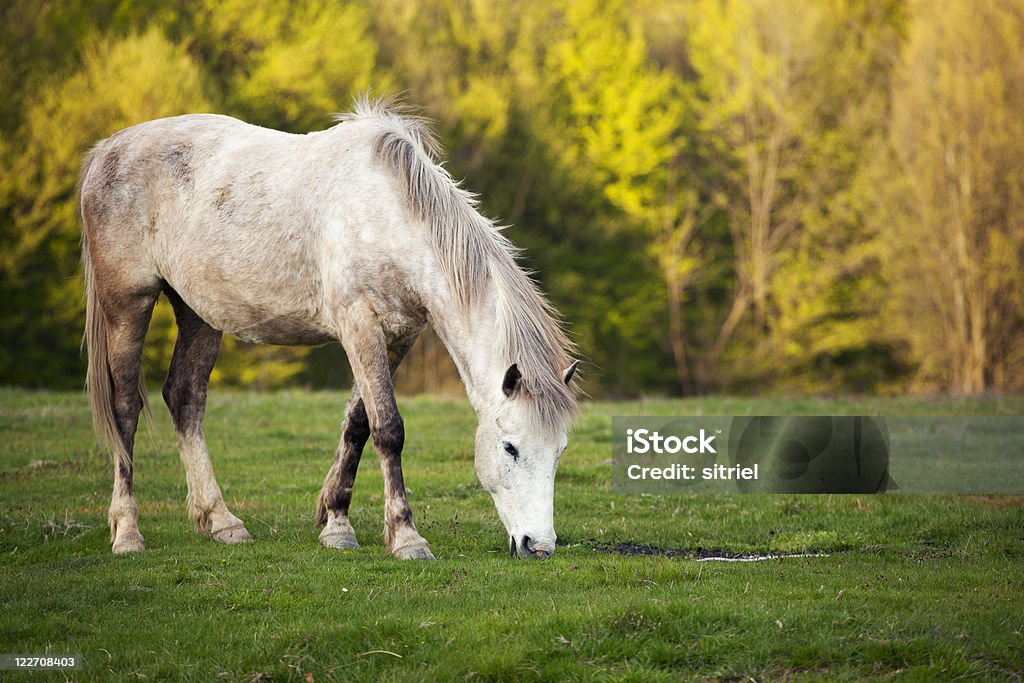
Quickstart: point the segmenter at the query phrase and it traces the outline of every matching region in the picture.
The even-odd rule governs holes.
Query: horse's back
[[[166,227],[173,228],[201,208],[196,202],[208,183],[219,174],[233,174],[244,162],[245,147],[256,149],[281,146],[282,139],[297,137],[251,125],[226,116],[207,114],[192,114],[141,123],[122,130],[97,144],[88,155],[83,167],[79,197],[88,239],[103,241],[116,240],[119,245],[143,239]]]

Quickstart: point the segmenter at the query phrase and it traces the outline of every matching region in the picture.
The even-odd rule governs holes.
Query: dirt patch
[[[828,557],[828,554],[814,552],[796,553],[764,552],[766,553],[748,552],[737,553],[699,548],[690,549],[663,548],[655,546],[625,542],[617,544],[603,543],[599,542],[594,539],[588,539],[584,542],[594,550],[608,554],[638,556],[658,556],[689,559],[700,561],[752,562],[799,557]]]

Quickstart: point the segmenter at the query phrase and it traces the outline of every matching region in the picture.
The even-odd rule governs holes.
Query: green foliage
[[[723,353],[732,363],[738,355],[746,359],[735,377],[815,392],[841,386],[875,390],[887,380],[884,372],[866,376],[849,360],[866,355],[876,361],[886,342],[876,310],[879,292],[874,231],[864,226],[855,180],[866,147],[884,121],[888,70],[877,63],[897,48],[891,16],[878,17],[851,3],[786,3],[738,2],[703,2],[691,33],[692,63],[697,72],[699,125],[717,165],[698,175],[708,197],[724,211],[729,223],[735,278],[732,302],[709,353],[711,363]]]
[[[0,195],[3,199],[4,219],[0,226],[0,297],[4,302],[2,321],[6,337],[0,360],[0,375],[8,382],[33,385],[74,385],[81,379],[78,350],[83,314],[82,281],[77,277],[80,228],[74,191],[83,154],[93,143],[122,128],[145,120],[210,108],[203,93],[201,72],[183,48],[171,44],[155,26],[138,35],[98,37],[84,45],[80,67],[65,77],[55,76],[28,100],[24,117],[16,135],[1,150],[7,172],[0,179]]]
[[[204,3],[194,19],[196,27],[190,36],[200,53],[207,55],[212,77],[221,89],[226,110],[254,122],[296,132],[303,132],[326,127],[330,122],[329,115],[347,107],[355,93],[368,90],[374,83],[372,76],[376,58],[376,45],[368,34],[366,12],[359,6],[316,0],[289,3],[286,8],[275,2],[240,1]],[[387,82],[375,84],[387,90]]]
[[[189,111],[217,111],[297,133],[321,128],[359,92],[399,93],[438,122],[453,174],[482,196],[484,212],[512,225],[509,234],[566,320],[591,368],[585,386],[592,395],[685,394],[722,390],[869,391],[1014,389],[1024,382],[1024,311],[1021,143],[1020,0],[990,0],[933,11],[910,0],[793,2],[758,0],[646,0],[637,3],[572,0],[525,4],[505,0],[396,0],[162,3],[151,0],[16,0],[0,10],[0,158],[8,172],[0,180],[0,383],[67,386],[80,384],[81,286],[77,277],[78,228],[73,192],[81,153],[106,134],[137,121]],[[248,386],[348,381],[336,352],[249,346],[227,338],[213,381]],[[146,361],[156,376],[168,364],[174,340],[173,315],[163,301],[155,311]],[[410,354],[410,377],[439,368],[434,351]],[[409,385],[443,387],[456,377],[450,363],[437,381]]]
[[[1024,180],[1019,159],[1024,158],[1024,69],[1019,56],[1024,45],[1024,17],[1020,3],[1007,0],[987,0],[968,7],[954,2],[945,4],[942,11],[923,11],[916,17],[898,73],[889,143],[892,181],[886,210],[900,247],[888,253],[889,276],[902,333],[908,341],[922,383],[961,392],[1020,388],[1024,369],[1024,270]]]
[[[648,63],[646,42],[638,20],[630,15],[626,4],[572,3],[567,14],[567,33],[553,45],[548,63],[565,104],[563,127],[569,132],[561,163],[583,184],[590,184],[601,192],[611,214],[602,220],[606,233],[631,235],[642,244],[639,251],[662,282],[640,282],[634,293],[627,294],[605,320],[632,349],[640,349],[635,333],[650,334],[650,320],[661,318],[668,307],[668,330],[662,331],[674,353],[675,374],[683,391],[689,389],[686,343],[680,320],[680,298],[698,270],[700,254],[693,244],[697,198],[692,178],[682,176],[680,167],[687,142],[685,135],[692,129],[692,94],[673,72]],[[650,375],[666,377],[667,367]],[[611,358],[613,365],[622,364],[621,358]]]

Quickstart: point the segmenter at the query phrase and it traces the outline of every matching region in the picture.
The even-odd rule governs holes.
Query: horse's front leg
[[[380,457],[385,489],[385,538],[388,551],[400,559],[434,559],[427,542],[417,531],[413,522],[412,513],[406,497],[401,460],[401,453],[404,443],[404,422],[395,405],[392,392],[390,405],[385,401],[379,407],[381,411],[375,424],[374,417],[370,418],[371,433],[375,447]]]
[[[427,542],[416,530],[406,495],[401,463],[401,457],[405,437],[404,422],[398,410],[392,382],[392,368],[397,366],[408,346],[404,347],[399,356],[393,349],[390,354],[378,319],[368,310],[355,312],[350,309],[346,314],[342,340],[351,364],[357,387],[365,408],[370,434],[381,461],[385,492],[385,538],[388,551],[400,559],[434,559]]]
[[[349,511],[355,480],[364,446],[371,434],[365,406],[356,386],[346,407],[341,439],[333,464],[326,477],[317,504],[317,523],[325,526],[319,536],[319,542],[326,548],[345,550],[358,547],[358,543],[349,519]],[[414,333],[393,343],[388,349],[389,372],[393,378],[398,367],[414,343],[418,333]]]
[[[317,504],[317,523],[325,526],[319,536],[319,542],[326,548],[344,550],[358,547],[358,543],[349,519],[349,511],[355,478],[363,449],[370,435],[369,423],[363,402],[359,395],[358,388],[354,388],[352,395],[346,408],[341,440],[333,464],[326,477]]]

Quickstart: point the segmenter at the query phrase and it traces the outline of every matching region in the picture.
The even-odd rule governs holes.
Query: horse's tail
[[[84,180],[95,154],[95,150],[86,157],[78,189],[78,208],[83,224],[81,259],[84,275],[86,306],[86,319],[82,345],[87,354],[88,363],[86,377],[86,389],[89,394],[93,425],[98,441],[110,448],[120,464],[130,466],[130,457],[124,445],[117,422],[114,407],[113,382],[109,361],[107,340],[108,336],[107,323],[97,292],[95,275],[89,246],[87,218],[82,209],[82,199]],[[140,369],[138,389],[147,423],[152,426],[152,417],[142,373]]]

